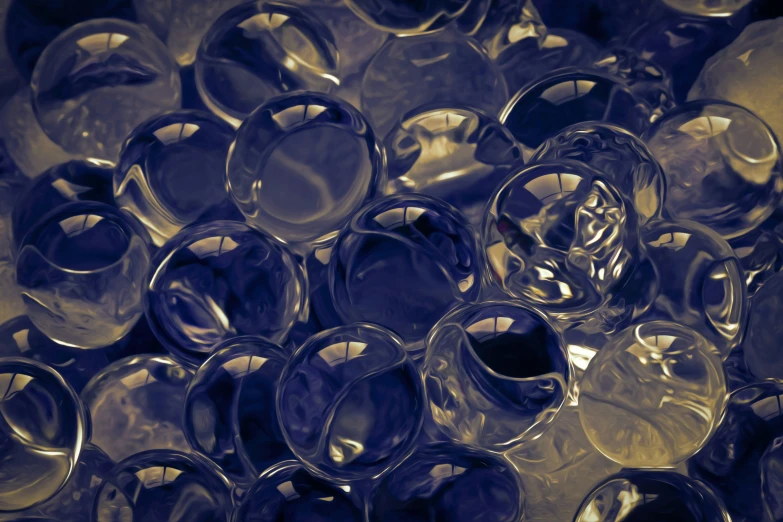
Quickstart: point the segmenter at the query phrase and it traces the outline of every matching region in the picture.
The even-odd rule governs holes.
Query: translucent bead
[[[695,331],[676,323],[654,320],[631,327],[611,339],[590,362],[581,381],[579,400],[580,417],[587,437],[600,452],[625,467],[670,467],[690,457],[702,448],[717,427],[725,404],[726,380],[719,353],[713,345]]]
[[[486,204],[495,188],[504,180],[514,166],[521,163],[522,154],[513,137],[495,118],[479,110],[466,107],[439,104],[421,107],[410,112],[389,132],[384,141],[384,146],[387,156],[389,179],[385,189],[386,194],[417,192],[437,197],[456,207],[476,226],[480,224]]]
[[[0,468],[3,478],[0,482],[0,512],[25,510],[51,498],[63,487],[72,475],[87,435],[86,415],[78,396],[59,374],[47,366],[32,360],[21,358],[0,358],[0,387],[3,391],[0,401]]]
[[[49,213],[26,234],[16,261],[17,279],[25,305],[25,312],[36,326],[46,335],[58,343],[77,348],[96,348],[108,346],[125,336],[141,316],[144,281],[149,265],[150,255],[146,244],[136,223],[124,213],[105,204],[89,202],[76,202],[64,205]]]
[[[318,243],[332,239],[353,213],[374,196],[385,177],[385,164],[380,142],[365,119],[356,109],[337,98],[316,93],[296,93],[275,98],[257,109],[240,127],[228,158],[227,177],[231,194],[247,220],[287,243],[300,244]]]
[[[454,441],[495,451],[504,451],[516,445],[539,437],[556,417],[568,394],[572,375],[561,333],[539,312],[512,302],[487,302],[461,307],[446,315],[433,329],[427,338],[427,350],[422,370],[432,417],[441,430]]]
[[[186,225],[194,221],[211,208],[219,205],[228,198],[225,186],[225,162],[235,133],[232,127],[210,114],[197,111],[177,111],[155,117],[136,128],[125,141],[113,179],[114,195],[118,206],[134,215],[144,224],[156,245],[160,246]]]
[[[424,339],[432,326],[447,312],[459,303],[475,301],[479,296],[481,277],[478,249],[473,231],[460,213],[440,200],[417,194],[402,194],[384,198],[368,205],[356,214],[337,239],[331,254],[329,269],[330,290],[335,308],[344,322],[371,322],[388,328],[403,338],[411,355],[417,357],[422,355]]]
[[[393,0],[346,0],[346,4],[361,18],[367,23],[384,31],[407,35],[423,33],[438,29],[446,25],[461,15],[468,7],[470,0],[427,0],[423,2],[415,3],[401,2]]]
[[[340,83],[340,60],[331,31],[315,16],[304,8],[284,3],[260,1],[252,1],[237,6],[224,13],[209,29],[200,44],[195,66],[197,87],[204,103],[216,114],[236,127],[259,106],[278,95],[303,90],[329,93]]]
[[[138,124],[159,113],[180,107],[181,85],[177,65],[165,47],[148,28],[117,19],[95,19],[75,25],[58,36],[46,49],[37,63],[32,79],[32,98],[34,111],[41,127],[51,140],[70,153],[113,163],[117,161],[123,141]]]
[[[783,274],[777,274],[767,281],[751,302],[747,338],[743,346],[745,359],[749,369],[756,378],[774,378],[783,379],[783,363],[779,356],[779,342],[783,327],[776,319],[783,308]]]
[[[268,466],[292,456],[283,438],[276,415],[275,394],[279,378],[288,358],[288,353],[282,348],[259,337],[246,336],[230,339],[215,346],[209,359],[202,364],[191,382],[185,403],[184,429],[191,447],[213,460],[235,483],[249,486]]]
[[[643,138],[652,154],[659,162],[667,177],[666,212],[670,217],[694,220],[712,228],[727,239],[739,236],[755,228],[771,215],[783,196],[783,169],[778,142],[765,123],[744,108],[723,102],[699,101],[681,105],[657,121],[644,133]]]
[[[81,393],[82,400],[89,411],[92,424],[91,442],[104,451],[116,462],[143,451],[156,449],[168,449],[190,451],[182,429],[182,417],[187,389],[193,375],[191,371],[167,357],[152,355],[143,355],[122,359],[110,365],[92,379]]]
[[[119,520],[154,522],[171,522],[184,519],[196,521],[229,522],[232,506],[231,491],[232,485],[217,467],[209,461],[197,455],[189,455],[175,451],[148,451],[133,456],[119,463],[98,491],[92,513],[92,522],[113,522]]]
[[[424,401],[421,379],[412,361],[407,355],[400,339],[387,330],[370,324],[359,324],[323,331],[313,336],[298,349],[283,371],[277,394],[277,412],[284,437],[290,448],[312,474],[339,482],[377,478],[396,466],[411,453],[422,425]]]
[[[665,5],[683,13],[703,17],[730,17],[734,15],[750,4],[754,0],[662,0]]]

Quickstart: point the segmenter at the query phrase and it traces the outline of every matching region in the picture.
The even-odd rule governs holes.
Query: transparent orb
[[[388,182],[385,189],[386,194],[416,192],[438,197],[458,209],[476,226],[480,224],[486,204],[495,188],[505,179],[515,165],[520,164],[522,154],[513,137],[494,117],[479,110],[460,106],[438,104],[415,109],[404,116],[387,135],[384,142],[388,165]]]
[[[743,345],[744,357],[750,371],[757,379],[774,378],[783,379],[783,363],[779,356],[779,341],[783,332],[783,325],[776,320],[783,309],[783,274],[778,273],[770,279],[766,283],[751,301],[746,341]]]
[[[403,520],[440,520],[454,522],[465,522],[477,520],[491,520],[497,522],[516,522],[523,518],[524,493],[514,470],[508,463],[486,452],[448,443],[423,445],[407,460],[374,487],[369,502],[369,522],[389,522]]]
[[[76,25],[61,33],[46,49],[36,64],[32,79],[32,99],[34,111],[41,127],[51,140],[68,152],[116,164],[123,141],[136,126],[156,114],[180,107],[181,85],[177,65],[165,47],[150,30],[145,27],[121,20],[108,18],[90,20]]]
[[[193,375],[192,371],[180,365],[168,357],[153,355],[130,356],[115,362],[94,377],[82,391],[81,398],[89,412],[92,423],[91,441],[116,462],[146,450],[168,449],[190,451],[182,427],[182,417],[187,389]]]
[[[236,483],[249,486],[268,466],[292,456],[281,433],[276,415],[275,396],[278,381],[289,355],[283,348],[260,337],[245,336],[230,339],[215,346],[211,355],[200,367],[191,382],[185,403],[184,430],[191,447],[212,460]]]
[[[187,227],[169,241],[154,257],[148,278],[145,313],[155,335],[174,356],[190,365],[198,365],[206,358],[214,345],[229,338],[241,335],[259,335],[276,342],[282,342],[297,318],[307,306],[307,293],[301,268],[287,249],[259,231],[243,223],[226,221],[214,221]]]
[[[153,118],[136,128],[125,142],[113,177],[114,197],[118,206],[137,217],[148,230],[156,246],[161,246],[184,226],[194,221],[211,208],[222,204],[228,197],[225,187],[225,162],[235,133],[233,128],[211,114],[189,110],[172,112]]]
[[[471,0],[426,0],[422,2],[403,2],[392,0],[346,0],[345,3],[365,22],[381,30],[404,35],[418,34],[433,31],[447,25],[465,12]]]
[[[390,39],[375,56],[365,71],[361,88],[361,111],[370,119],[379,135],[385,136],[403,115],[424,104],[437,102],[470,106],[495,115],[508,99],[507,89],[501,71],[478,42],[456,31],[445,30],[428,35]]]
[[[92,522],[136,521],[153,522],[169,522],[178,520],[229,522],[232,505],[231,491],[232,485],[217,466],[197,455],[189,455],[176,451],[147,451],[131,457],[119,463],[98,491],[92,513]]]
[[[306,8],[284,3],[259,1],[252,1],[237,6],[224,13],[209,29],[200,44],[195,66],[197,86],[202,99],[210,110],[236,127],[258,107],[277,95],[298,91],[330,92],[340,84],[340,61],[334,38],[328,27]]]
[[[25,510],[48,500],[60,491],[72,475],[87,435],[86,414],[78,396],[60,375],[48,366],[29,359],[10,357],[0,359],[0,387],[3,391],[0,401],[0,468],[2,475],[0,482],[0,513]]]
[[[49,213],[25,235],[16,262],[16,277],[25,305],[25,312],[39,330],[58,343],[77,348],[101,348],[114,343],[126,335],[141,316],[145,277],[149,266],[150,256],[143,232],[130,216],[106,204],[90,202],[75,202],[64,205]]]
[[[657,121],[644,133],[643,138],[652,154],[659,162],[667,177],[667,191],[665,201],[665,212],[669,217],[697,221],[713,229],[726,239],[743,235],[758,226],[771,215],[783,196],[783,169],[778,142],[767,125],[753,114],[741,107],[723,102],[699,101],[680,105]]]
[[[496,451],[503,451],[541,435],[556,417],[569,391],[572,374],[561,333],[539,312],[516,303],[496,301],[461,307],[444,316],[427,337],[427,350],[422,369],[431,414],[439,429],[456,442]]]
[[[670,467],[690,457],[703,447],[719,423],[725,403],[726,380],[719,353],[715,347],[697,332],[679,324],[665,321],[652,321],[630,327],[611,339],[590,362],[580,383],[579,408],[581,420],[587,437],[600,452],[625,467]]]
[[[663,3],[669,7],[685,14],[693,15],[701,17],[730,17],[737,13],[754,0],[663,0]]]
[[[346,324],[353,322],[369,322],[386,327],[403,338],[411,355],[417,357],[421,355],[425,337],[433,325],[447,312],[460,303],[476,301],[480,292],[481,272],[478,251],[472,228],[458,211],[440,200],[419,194],[403,194],[387,197],[369,204],[356,214],[339,236],[332,250],[329,267],[330,292],[335,309]]]
[[[603,174],[625,196],[632,201],[641,225],[661,215],[666,187],[664,174],[660,166],[641,140],[623,128],[612,124],[591,121],[580,123],[571,126],[544,142],[531,157],[530,163],[572,159],[589,165]]]
[[[231,194],[247,220],[287,243],[302,244],[329,240],[364,203],[373,197],[385,177],[385,164],[380,142],[365,119],[356,109],[337,98],[317,93],[296,93],[275,98],[257,109],[240,127],[228,158],[227,177]]]
[[[642,229],[642,239],[646,253],[655,267],[659,286],[658,293],[647,317],[677,322],[694,329],[707,339],[725,357],[741,343],[747,322],[748,308],[747,295],[741,265],[731,248],[716,232],[695,222],[683,220],[652,222]]]
[[[364,520],[356,486],[339,486],[313,476],[307,472],[298,461],[284,461],[267,469],[244,496],[241,504],[235,512],[233,522],[277,522],[282,520],[316,522],[360,522]]]
[[[374,325],[362,323],[323,331],[313,336],[298,349],[283,371],[277,394],[277,413],[285,440],[293,452],[314,475],[341,482],[376,478],[386,473],[409,455],[416,441],[422,424],[424,401],[421,379],[413,362],[406,353],[401,340],[389,331]]]

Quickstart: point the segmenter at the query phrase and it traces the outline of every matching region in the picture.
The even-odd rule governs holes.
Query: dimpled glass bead
[[[240,127],[228,158],[227,175],[230,192],[239,208],[249,221],[287,243],[302,244],[323,241],[331,238],[365,202],[372,198],[385,179],[385,160],[380,142],[364,117],[353,107],[337,98],[318,93],[295,93],[275,98],[258,108]]]
[[[32,97],[34,110],[41,127],[50,138],[68,152],[115,163],[124,140],[137,125],[156,114],[180,107],[181,85],[177,65],[165,47],[148,28],[117,19],[94,19],[75,25],[58,36],[46,49],[37,63],[32,78]]]
[[[231,492],[232,486],[219,468],[206,459],[197,455],[189,455],[175,451],[147,451],[135,455],[117,464],[106,481],[101,486],[97,494],[92,514],[92,522],[114,522],[118,520],[130,522],[173,522],[183,520],[198,522],[229,522],[232,505]]]
[[[307,91],[330,92],[340,84],[340,60],[331,31],[315,16],[305,8],[282,2],[252,1],[234,7],[218,18],[201,41],[195,66],[197,87],[204,103],[215,113],[236,127],[259,106],[280,94],[303,90]]]
[[[437,443],[422,446],[407,460],[375,486],[371,495],[368,521],[373,522],[388,522],[404,520],[440,520],[452,522],[467,522],[479,520],[491,520],[495,522],[516,522],[523,518],[524,494],[513,468],[506,462],[486,452],[448,443]]]
[[[446,25],[461,15],[468,7],[470,0],[426,0],[422,2],[401,2],[394,0],[346,0],[346,4],[361,18],[367,23],[381,30],[401,34],[416,34],[436,30]]]
[[[767,281],[751,302],[746,341],[743,345],[744,357],[750,371],[757,378],[774,378],[783,379],[783,363],[779,355],[780,342],[783,324],[776,320],[783,308],[783,274],[778,273]]]
[[[225,164],[228,151],[235,134],[233,128],[213,115],[198,111],[176,111],[152,118],[135,129],[124,144],[113,178],[114,196],[118,206],[134,215],[144,224],[156,245],[160,246],[186,225],[194,221],[206,211],[220,204],[228,198],[225,186]]]
[[[769,127],[760,119],[742,107],[724,102],[710,101],[697,101],[680,105],[653,124],[642,136],[650,151],[660,164],[667,177],[667,192],[665,202],[665,211],[669,217],[693,220],[710,227],[727,239],[743,235],[759,225],[771,215],[783,196],[783,166],[778,142]]]
[[[580,383],[579,407],[581,420],[587,437],[600,452],[625,467],[670,467],[690,457],[703,447],[718,425],[725,404],[726,380],[719,353],[713,345],[695,331],[673,322],[652,321],[630,327],[611,339],[590,362]]]
[[[473,232],[466,220],[456,209],[437,199],[419,194],[402,194],[384,198],[368,205],[356,214],[339,236],[332,250],[329,267],[330,293],[336,310],[345,323],[364,321],[382,325],[404,338],[411,356],[418,357],[423,350],[423,340],[432,326],[447,312],[459,303],[476,301],[480,292],[481,272],[477,247]]]
[[[216,221],[188,226],[169,241],[154,257],[148,279],[145,312],[155,335],[173,355],[186,363],[196,365],[205,360],[214,345],[226,339],[240,335],[261,335],[275,342],[283,341],[295,320],[306,307],[307,292],[300,266],[286,248],[259,231],[243,223],[226,221]]]
[[[376,478],[384,474],[410,455],[422,425],[424,402],[421,379],[413,362],[405,352],[401,339],[381,327],[361,323],[323,331],[313,336],[301,346],[287,364],[280,379],[277,395],[277,413],[285,440],[293,452],[314,475],[340,482]]]
[[[434,421],[443,432],[454,441],[495,451],[504,451],[515,445],[538,437],[556,417],[568,394],[572,373],[561,334],[541,313],[512,302],[486,302],[458,308],[444,317],[427,337],[427,350],[422,370],[430,409]]]
[[[0,513],[24,510],[50,499],[64,486],[71,476],[78,460],[86,437],[86,414],[77,395],[61,376],[49,367],[32,360],[21,358],[0,358],[0,472]]]

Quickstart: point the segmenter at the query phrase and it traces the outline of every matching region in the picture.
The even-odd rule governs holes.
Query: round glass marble
[[[409,456],[417,439],[423,420],[424,400],[421,379],[413,362],[405,352],[401,339],[381,327],[362,323],[323,331],[313,336],[298,349],[283,371],[277,393],[277,413],[285,440],[298,459],[316,476],[340,482],[378,478]]]
[[[117,464],[106,481],[102,484],[97,494],[92,514],[92,522],[112,522],[118,520],[133,522],[171,522],[185,519],[194,521],[229,522],[232,507],[231,484],[218,467],[198,455],[189,455],[175,451],[146,451],[133,456]]]
[[[755,0],[663,0],[664,4],[669,7],[685,14],[701,17],[731,17]]]
[[[236,127],[259,106],[280,94],[298,91],[330,92],[340,84],[340,62],[333,35],[327,26],[305,8],[282,2],[252,1],[233,7],[218,18],[202,39],[195,64],[196,84],[203,101],[213,112]]]
[[[461,211],[473,225],[479,225],[488,199],[497,186],[504,180],[514,166],[521,163],[522,154],[513,137],[495,118],[479,110],[468,107],[438,104],[417,108],[405,115],[386,137],[384,143],[388,165],[388,182],[385,189],[386,194],[414,192],[438,197]]]
[[[118,206],[137,217],[146,227],[156,246],[161,246],[184,226],[193,222],[205,212],[229,199],[225,186],[225,164],[229,149],[235,135],[233,128],[213,115],[191,110],[172,112],[152,118],[135,129],[125,142],[113,178],[114,197]]]
[[[278,343],[283,340],[299,315],[307,306],[307,293],[301,268],[286,248],[254,228],[240,222],[214,221],[186,227],[154,255],[148,277],[145,312],[154,334],[173,355],[187,364],[197,365],[206,359],[215,343],[240,335],[260,335]]]
[[[513,302],[486,302],[457,308],[439,321],[427,338],[427,350],[422,370],[427,398],[433,419],[441,431],[456,442],[500,452],[540,436],[555,418],[569,392],[572,372],[561,334],[541,313]]]
[[[680,105],[657,121],[644,133],[643,138],[653,156],[657,159],[667,176],[667,192],[665,202],[665,212],[669,217],[694,220],[712,228],[727,239],[743,235],[756,227],[769,217],[783,197],[783,169],[778,142],[769,127],[755,115],[740,106],[718,101],[698,101]]]
[[[313,93],[296,93],[275,98],[258,108],[240,127],[228,158],[227,177],[230,192],[246,219],[286,243],[303,244],[316,243],[330,239],[364,203],[373,197],[385,178],[385,163],[381,145],[369,124],[355,108],[335,97]]]
[[[339,236],[332,250],[329,265],[329,288],[336,311],[346,324],[353,322],[369,322],[386,327],[403,338],[411,355],[417,357],[422,354],[424,338],[432,326],[447,312],[459,303],[476,301],[480,292],[481,276],[478,249],[472,228],[458,211],[440,200],[419,194],[401,194],[374,201],[357,213]]]
[[[113,163],[117,161],[123,141],[138,124],[159,113],[180,107],[181,83],[177,65],[161,41],[146,27],[116,19],[94,19],[75,25],[58,36],[46,49],[36,64],[32,79],[32,98],[34,111],[42,129],[52,140],[68,152]]]
[[[0,388],[3,392],[0,399],[0,512],[11,512],[25,510],[50,499],[65,485],[73,473],[87,435],[86,414],[77,395],[58,373],[45,365],[29,359],[9,357],[0,359]]]
[[[454,20],[464,13],[470,3],[470,0],[427,0],[423,2],[414,3],[391,0],[346,0],[346,4],[365,22],[381,30],[406,35],[425,33],[441,28]]]
[[[749,319],[746,340],[743,345],[744,358],[751,373],[758,379],[771,378],[783,379],[783,363],[779,356],[779,342],[783,325],[776,320],[783,308],[783,274],[778,273],[767,281],[751,301]]]
[[[580,383],[579,407],[581,421],[588,438],[599,451],[625,467],[671,467],[691,456],[701,449],[715,430],[722,416],[726,393],[726,379],[719,352],[712,344],[695,331],[676,323],[661,321],[653,321],[632,326],[611,339],[590,362]]]

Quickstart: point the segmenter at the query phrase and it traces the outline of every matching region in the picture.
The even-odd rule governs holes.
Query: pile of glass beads
[[[783,3],[779,0],[86,0],[0,0],[0,522],[659,522],[783,522],[783,99]]]

